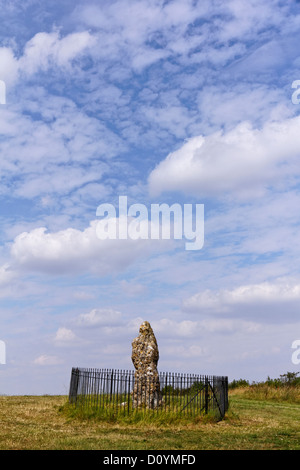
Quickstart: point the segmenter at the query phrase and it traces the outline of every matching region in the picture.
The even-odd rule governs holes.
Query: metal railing
[[[69,402],[77,407],[81,407],[109,415],[128,414],[139,411],[161,413],[159,412],[173,413],[197,417],[210,412],[215,413],[221,420],[228,408],[228,378],[223,376],[213,376],[167,372],[159,372],[159,378],[160,392],[154,401],[151,395],[151,377],[148,376],[141,386],[135,376],[135,371],[129,370],[72,368],[69,395]]]

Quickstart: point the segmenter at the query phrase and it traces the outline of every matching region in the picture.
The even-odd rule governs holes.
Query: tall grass
[[[162,425],[140,421],[131,425],[121,421],[115,422],[93,419],[71,419],[63,405],[67,402],[68,396],[0,396],[0,420],[1,424],[0,441],[0,450],[84,450],[125,451],[130,450],[169,451],[222,450],[300,450],[299,431],[300,406],[287,404],[283,406],[268,406],[271,402],[244,399],[241,394],[231,398],[229,413],[221,423],[205,422],[206,416],[198,422],[185,424],[184,422]],[[65,412],[57,411],[62,407]]]
[[[244,398],[250,398],[264,400],[271,400],[287,402],[300,404],[300,387],[289,386],[281,387],[276,387],[263,383],[258,383],[260,384],[255,384],[247,388],[243,394]]]
[[[220,420],[220,415],[217,409],[212,409],[205,413],[204,411],[200,413],[181,413],[175,409],[163,409],[163,408],[156,410],[147,409],[146,407],[133,410],[129,413],[120,411],[116,407],[112,407],[108,405],[102,407],[90,406],[75,406],[68,402],[61,406],[59,411],[69,418],[76,418],[80,420],[94,420],[109,423],[137,424],[142,426],[148,424],[159,426],[181,424],[187,424],[211,422],[216,422]]]
[[[272,379],[269,377],[263,382],[252,382],[251,384],[245,379],[234,380],[229,384],[229,388],[231,395],[242,394],[244,398],[262,400],[272,400],[300,404],[300,377],[297,377],[298,373],[289,372],[282,375],[278,378]]]
[[[93,418],[110,422],[117,422],[136,423],[140,422],[163,423],[180,423],[184,421],[188,422],[201,421],[219,420],[223,417],[227,403],[227,391],[222,380],[222,389],[220,389],[220,383],[213,382],[213,388],[207,380],[207,382],[195,381],[191,386],[183,388],[170,385],[165,386],[161,391],[161,396],[155,407],[147,394],[140,396],[140,402],[138,407],[134,406],[132,398],[132,393],[124,392],[120,393],[117,388],[109,387],[112,391],[109,393],[87,393],[85,388],[84,393],[71,395],[69,401],[62,410],[70,416],[82,419],[89,419]]]

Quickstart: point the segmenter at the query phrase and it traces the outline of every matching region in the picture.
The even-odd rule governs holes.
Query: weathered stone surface
[[[151,326],[149,322],[145,321],[140,325],[139,334],[132,342],[132,361],[136,370],[135,371],[135,380],[133,392],[132,391],[133,407],[135,408],[142,405],[151,408],[155,408],[161,404],[161,398],[159,376],[157,369],[157,365],[159,358],[159,352],[157,342]]]

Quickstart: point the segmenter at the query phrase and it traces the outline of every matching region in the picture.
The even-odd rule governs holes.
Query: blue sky
[[[131,343],[142,321],[148,320],[155,331],[160,351],[159,370],[166,371],[227,375],[231,379],[261,380],[299,369],[292,361],[292,343],[300,337],[299,307],[300,303],[299,239],[300,175],[300,105],[292,103],[293,82],[300,79],[300,3],[292,0],[166,1],[61,1],[0,1],[2,16],[0,32],[0,79],[6,84],[6,104],[0,104],[0,339],[6,343],[6,364],[0,364],[0,393],[16,394],[68,393],[71,366],[131,369]],[[96,235],[96,208],[103,203],[117,204],[120,195],[127,196],[129,203],[205,204],[205,244],[200,251],[186,251],[183,240],[99,240]]]

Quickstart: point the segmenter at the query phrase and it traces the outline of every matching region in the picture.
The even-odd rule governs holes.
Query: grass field
[[[274,397],[257,399],[244,388],[232,390],[230,394],[230,406],[226,418],[222,421],[216,422],[207,420],[180,424],[152,424],[140,423],[130,424],[122,422],[104,422],[91,419],[83,420],[69,416],[63,409],[67,399],[63,396],[0,396],[0,450],[22,449],[45,450],[49,449],[82,450],[207,450],[217,449],[227,450],[300,450],[300,404]]]

